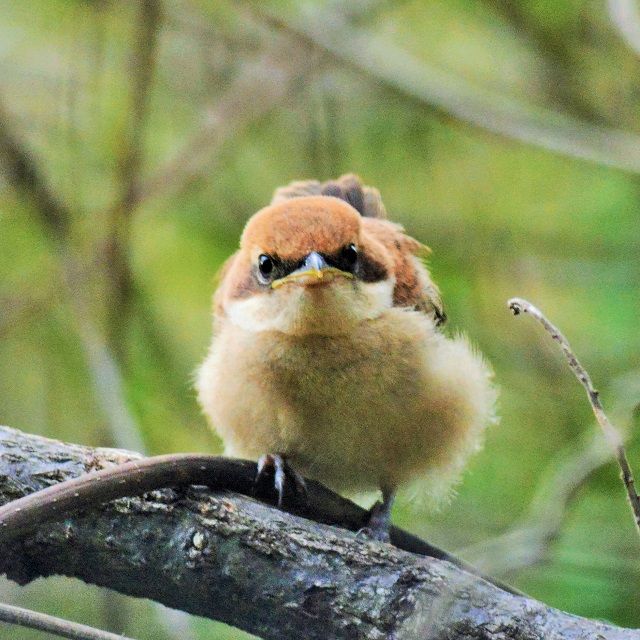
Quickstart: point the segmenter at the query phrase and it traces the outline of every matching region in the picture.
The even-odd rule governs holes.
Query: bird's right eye
[[[274,263],[273,259],[269,256],[265,254],[260,254],[258,261],[258,267],[260,274],[265,280],[269,279],[273,272],[274,268]]]

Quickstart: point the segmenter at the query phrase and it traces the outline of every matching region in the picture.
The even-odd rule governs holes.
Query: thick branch
[[[56,573],[72,576],[135,596],[146,597],[195,614],[221,620],[267,638],[507,638],[515,639],[594,638],[640,640],[640,632],[622,629],[564,614],[537,602],[501,590],[447,562],[418,556],[381,543],[365,541],[346,531],[293,516],[238,494],[193,489],[156,491],[143,498],[125,498],[85,514],[41,527],[39,532],[0,554],[0,570],[21,583]],[[88,471],[119,464],[135,456],[126,452],[69,445],[0,428],[0,504]]]

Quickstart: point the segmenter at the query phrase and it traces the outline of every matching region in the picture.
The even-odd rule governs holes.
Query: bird
[[[447,336],[443,328],[446,318],[438,287],[433,282],[424,260],[430,249],[407,234],[402,226],[389,220],[379,192],[352,173],[335,179],[296,181],[276,190],[270,204],[251,216],[242,232],[239,249],[224,263],[213,299],[213,336],[209,350],[196,375],[197,396],[203,412],[224,443],[226,455],[257,460],[259,473],[271,471],[281,502],[286,481],[304,489],[303,475],[342,493],[381,492],[382,498],[370,510],[366,533],[376,540],[388,541],[391,509],[398,489],[421,477],[427,479],[426,490],[434,500],[451,493],[470,455],[481,446],[486,427],[495,420],[496,391],[491,368],[463,335]]]

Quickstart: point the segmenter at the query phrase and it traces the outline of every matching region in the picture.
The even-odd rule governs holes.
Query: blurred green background
[[[640,474],[640,437],[633,424],[640,400],[640,126],[640,47],[628,1],[467,0],[270,3],[197,1],[0,0],[0,422],[30,432],[84,444],[129,447],[153,453],[220,450],[196,405],[191,378],[210,341],[210,301],[216,269],[235,248],[245,220],[268,202],[275,187],[299,178],[327,179],[352,170],[380,190],[391,217],[432,248],[431,271],[443,290],[451,332],[465,331],[493,364],[500,389],[500,424],[491,430],[484,451],[473,460],[456,499],[435,515],[399,501],[394,520],[547,603],[574,613],[640,628],[640,546],[615,465],[608,461],[585,396],[549,338],[529,319],[513,319],[504,302],[515,294],[534,301],[562,328],[591,374],[615,423],[628,431],[630,462]],[[0,581],[0,598],[144,639],[245,638],[242,632],[64,579],[48,579],[22,588]],[[43,637],[34,632],[0,626],[0,637],[21,640]]]

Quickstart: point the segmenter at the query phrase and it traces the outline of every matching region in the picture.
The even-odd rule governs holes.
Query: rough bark
[[[565,614],[531,599],[508,593],[446,561],[414,555],[389,545],[360,539],[350,532],[294,516],[244,496],[194,487],[183,490],[163,489],[138,498],[125,498],[57,523],[45,524],[38,533],[0,551],[0,571],[19,583],[54,574],[71,576],[134,596],[149,598],[191,613],[223,621],[268,639],[453,638],[533,640],[574,639],[640,640],[640,633]],[[128,452],[68,445],[0,427],[0,504],[88,471],[123,462],[136,455]]]

